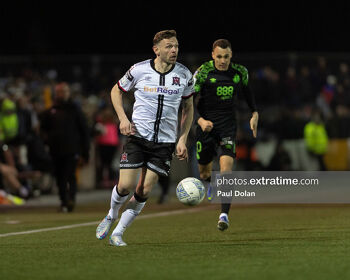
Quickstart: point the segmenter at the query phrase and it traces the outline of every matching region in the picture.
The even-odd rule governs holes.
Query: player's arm
[[[252,131],[254,139],[255,138],[257,137],[257,131],[258,121],[259,117],[255,100],[255,98],[249,86],[248,85],[248,71],[245,67],[241,66],[240,70],[241,70],[243,81],[243,92],[247,103],[252,112],[252,116],[250,120],[250,127]]]
[[[203,84],[206,78],[207,77],[204,77],[201,71],[204,66],[203,64],[195,73],[194,75],[195,85],[195,91],[196,93],[194,101],[194,122],[200,126],[203,132],[209,132],[211,131],[213,127],[213,123],[210,121],[203,118],[200,114],[198,108],[198,103],[200,96],[200,92],[202,88],[202,84]]]
[[[257,111],[254,111],[252,114],[252,116],[250,120],[250,127],[253,133],[253,137],[256,138],[257,136],[257,132],[258,120],[259,116]]]
[[[195,123],[197,123],[201,128],[203,132],[210,132],[213,128],[213,123],[210,121],[205,119],[201,116],[199,112],[198,107],[199,94],[198,93],[195,97],[194,104],[194,117]]]
[[[192,96],[183,100],[183,104],[181,120],[180,124],[180,135],[179,140],[176,147],[176,154],[179,160],[183,160],[188,158],[188,153],[186,145],[188,135],[192,124],[193,118],[193,98]]]
[[[252,116],[250,120],[250,127],[252,131],[254,139],[255,138],[257,137],[257,129],[259,116],[256,105],[254,96],[250,89],[247,84],[247,86],[244,86],[243,89],[244,95],[247,103],[252,112]]]
[[[132,123],[131,123],[126,115],[125,111],[123,107],[122,91],[120,89],[118,84],[117,84],[112,88],[111,93],[111,98],[113,106],[117,114],[120,121],[120,126],[119,124],[120,131],[123,135],[127,135],[127,136],[135,134],[135,129]]]

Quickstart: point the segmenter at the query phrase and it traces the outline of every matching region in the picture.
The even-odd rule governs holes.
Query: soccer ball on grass
[[[179,201],[186,205],[192,206],[197,205],[204,199],[205,195],[205,188],[200,180],[197,179],[192,177],[188,177],[179,182],[176,189],[176,194]]]

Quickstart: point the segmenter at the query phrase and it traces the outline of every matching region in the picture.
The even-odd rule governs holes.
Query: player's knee
[[[137,194],[140,198],[145,199],[147,199],[149,197],[150,191],[144,190],[137,192]]]
[[[211,175],[210,171],[204,170],[205,171],[201,171],[200,174],[200,179],[203,180],[207,180]]]
[[[138,187],[136,190],[136,194],[140,197],[144,199],[145,199],[150,196],[149,195],[153,187],[153,185],[145,183],[142,187]]]
[[[220,171],[223,172],[228,172],[232,171],[234,160],[232,157],[226,156],[224,156],[220,158]]]
[[[132,186],[122,185],[124,184],[119,184],[117,188],[118,189],[118,193],[121,195],[126,195],[130,193],[131,187]]]

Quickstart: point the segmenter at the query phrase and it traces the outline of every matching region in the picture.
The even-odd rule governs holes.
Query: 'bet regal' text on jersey
[[[154,68],[154,59],[150,59],[136,64],[130,68],[127,72],[118,82],[118,86],[124,93],[135,88],[135,101],[133,111],[132,120],[136,128],[136,132],[135,136],[142,137],[148,140],[158,143],[176,143],[178,115],[178,111],[182,98],[190,98],[194,92],[194,86],[191,72],[184,66],[177,61],[168,72],[164,73],[159,72]]]

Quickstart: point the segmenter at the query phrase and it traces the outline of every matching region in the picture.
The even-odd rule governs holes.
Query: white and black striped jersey
[[[162,143],[175,143],[177,134],[178,110],[182,99],[191,97],[194,92],[194,88],[192,74],[185,66],[177,62],[173,66],[167,73],[161,73],[156,70],[154,66],[154,59],[150,59],[133,65],[127,72],[118,82],[118,86],[123,92],[127,92],[135,88],[135,102],[133,107],[132,122],[135,124],[136,132],[135,136],[141,137],[153,142]]]

